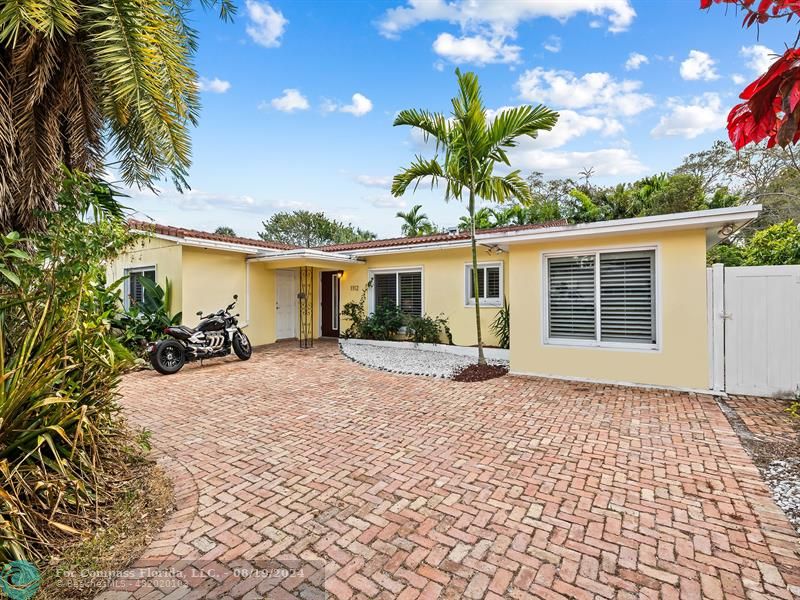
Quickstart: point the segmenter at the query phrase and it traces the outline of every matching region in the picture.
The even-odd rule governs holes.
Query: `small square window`
[[[477,285],[479,303],[483,306],[501,306],[503,301],[502,263],[479,263],[477,271]],[[470,305],[475,305],[475,283],[472,271],[472,266],[468,264],[465,267],[465,304]]]

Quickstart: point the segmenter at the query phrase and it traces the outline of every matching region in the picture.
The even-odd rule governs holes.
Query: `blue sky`
[[[695,0],[653,1],[619,0],[449,0],[366,2],[241,0],[235,23],[224,23],[198,8],[191,16],[199,32],[200,47],[196,61],[203,101],[200,124],[193,132],[193,163],[189,179],[192,190],[182,195],[165,185],[159,196],[133,190],[125,203],[138,213],[162,223],[211,230],[220,225],[232,226],[239,235],[254,236],[270,213],[298,208],[316,210],[387,237],[400,233],[396,212],[419,202],[438,225],[454,225],[465,210],[458,202],[444,203],[442,192],[426,190],[392,199],[388,187],[391,176],[426,148],[408,129],[390,125],[397,110],[416,107],[447,111],[455,89],[455,66],[478,72],[488,108],[544,103],[563,114],[555,130],[523,144],[511,156],[513,166],[525,173],[538,169],[548,178],[578,175],[583,168],[594,167],[596,183],[615,183],[674,168],[685,154],[708,147],[716,139],[725,138],[724,119],[740,92],[796,34],[793,26],[772,22],[760,30],[740,28],[741,18],[721,5],[701,12]]]

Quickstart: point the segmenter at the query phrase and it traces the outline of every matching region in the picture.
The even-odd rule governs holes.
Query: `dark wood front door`
[[[340,287],[339,272],[322,272],[321,291],[322,299],[321,314],[322,318],[321,323],[321,332],[323,337],[339,337],[339,309]]]

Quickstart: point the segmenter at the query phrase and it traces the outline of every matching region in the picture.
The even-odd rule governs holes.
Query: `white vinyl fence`
[[[711,389],[730,393],[769,396],[793,396],[800,385],[800,265],[786,266],[728,267],[717,264],[708,270],[709,329],[712,370]]]

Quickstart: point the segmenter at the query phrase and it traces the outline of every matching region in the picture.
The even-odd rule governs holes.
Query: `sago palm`
[[[433,227],[427,215],[421,213],[422,205],[416,204],[407,212],[397,211],[396,217],[402,219],[401,231],[403,236],[410,237],[416,237],[430,233]]]
[[[180,189],[184,186],[190,160],[191,147],[188,126],[196,123],[199,108],[197,78],[192,63],[196,48],[195,32],[186,20],[189,3],[181,0],[8,0],[0,3],[0,230],[26,230],[35,224],[35,212],[53,207],[61,165],[91,173],[100,173],[107,154],[119,163],[119,173],[125,183],[152,186],[157,179],[169,175]],[[235,10],[231,0],[200,0],[205,7],[217,6],[222,19],[228,19]]]
[[[415,189],[422,180],[430,179],[432,187],[441,179],[446,183],[445,199],[466,200],[470,220],[473,290],[478,290],[477,250],[475,236],[475,208],[477,200],[502,203],[511,198],[526,204],[532,200],[531,188],[516,169],[502,176],[493,174],[497,164],[511,165],[506,151],[516,146],[520,137],[536,137],[539,131],[553,129],[559,114],[543,106],[520,106],[503,110],[490,119],[482,99],[478,77],[472,72],[462,73],[457,68],[458,93],[452,100],[452,112],[450,117],[425,110],[414,109],[400,111],[394,122],[395,126],[406,125],[421,130],[426,140],[433,138],[437,153],[431,160],[420,156],[393,178],[392,194],[398,198],[413,184]],[[480,300],[476,292],[474,302],[479,364],[485,364],[481,331]],[[444,152],[443,161],[439,159],[438,152]]]

